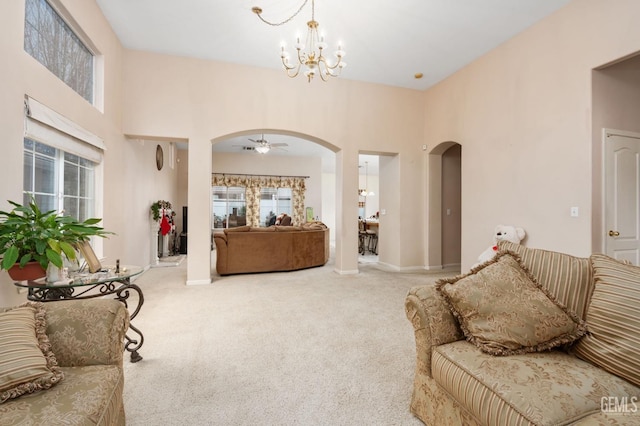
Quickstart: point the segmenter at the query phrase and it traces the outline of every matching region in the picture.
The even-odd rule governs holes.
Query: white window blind
[[[106,149],[104,142],[101,138],[83,128],[67,118],[30,97],[25,96],[25,137],[42,142],[59,149],[79,156],[99,164],[103,157],[103,153]]]

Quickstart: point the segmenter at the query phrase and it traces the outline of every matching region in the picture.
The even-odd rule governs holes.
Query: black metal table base
[[[81,286],[59,286],[37,287],[29,287],[27,298],[32,301],[46,302],[66,300],[83,299],[88,299],[112,295],[129,309],[128,302],[132,291],[138,294],[137,303],[135,309],[130,314],[130,318],[129,331],[135,333],[139,338],[135,339],[126,334],[125,350],[130,352],[130,362],[135,363],[143,359],[138,351],[144,342],[144,337],[141,331],[131,323],[140,310],[144,302],[144,297],[142,291],[139,286],[131,283],[129,277],[103,282]],[[76,293],[76,289],[81,291]]]

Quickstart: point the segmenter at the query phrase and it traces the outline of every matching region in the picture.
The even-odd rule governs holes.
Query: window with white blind
[[[82,221],[94,217],[102,217],[102,162],[104,145],[101,139],[54,111],[28,96],[25,100],[25,134],[23,142],[23,202],[28,203],[33,196],[42,211],[56,210]]]
[[[86,159],[25,137],[24,142],[24,167],[23,200],[24,204],[28,203],[33,196],[42,211],[56,210],[82,221],[95,216],[95,170],[96,164]]]

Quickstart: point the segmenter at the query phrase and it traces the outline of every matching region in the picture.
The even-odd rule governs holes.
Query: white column
[[[211,284],[211,184],[212,158],[211,141],[204,136],[199,135],[189,139],[188,155],[189,159],[188,188],[188,226],[189,230],[188,245],[187,285]]]
[[[159,263],[158,252],[158,231],[159,227],[158,223],[151,217],[150,219],[151,227],[150,225],[151,242],[150,247],[151,245],[151,265],[156,265]]]
[[[335,264],[335,271],[340,274],[353,274],[358,273],[358,224],[357,220],[358,214],[358,151],[345,149],[336,154],[336,220],[335,239],[336,243]]]

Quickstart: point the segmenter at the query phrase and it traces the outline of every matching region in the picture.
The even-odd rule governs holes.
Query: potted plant
[[[104,237],[111,233],[96,225],[101,219],[93,218],[80,222],[71,217],[57,214],[55,210],[42,212],[32,198],[28,205],[22,205],[12,201],[8,201],[14,207],[10,212],[0,211],[0,255],[2,259],[0,269],[5,269],[14,280],[30,280],[40,278],[46,275],[47,268],[51,263],[60,269],[63,265],[63,256],[72,261],[76,259],[76,245],[81,242],[88,241],[91,236],[97,236]],[[25,275],[26,270],[35,269],[35,275]]]

